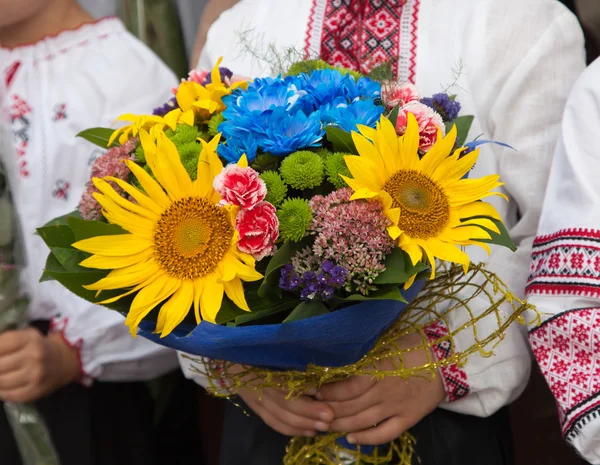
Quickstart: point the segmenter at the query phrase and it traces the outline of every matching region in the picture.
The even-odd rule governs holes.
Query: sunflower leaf
[[[332,126],[326,127],[327,140],[332,144],[333,152],[338,152],[352,154],[358,154],[354,143],[351,134],[344,131],[339,128]]]
[[[298,305],[298,299],[292,300],[285,300],[264,310],[249,313],[245,312],[243,315],[239,316],[235,319],[235,326],[251,323],[254,325],[266,323],[280,323],[284,317],[279,317],[276,322],[272,318],[279,314],[290,310],[294,308]]]
[[[450,122],[446,123],[446,132],[449,132],[451,130],[452,126],[456,126],[457,132],[456,147],[462,147],[466,141],[474,119],[474,115],[465,115],[461,116]]]
[[[407,303],[406,299],[403,296],[399,286],[397,285],[386,285],[381,287],[375,292],[373,292],[366,296],[361,294],[355,294],[342,298],[337,297],[331,300],[333,307],[336,308],[346,304],[356,303],[375,300],[394,300]]]
[[[487,216],[480,216],[476,218],[486,218],[492,221],[496,225],[500,232],[499,234],[496,232],[484,227],[479,226],[491,235],[491,239],[478,239],[478,241],[508,248],[509,249],[514,252],[518,249],[517,245],[515,244],[510,235],[503,222],[495,218]],[[469,221],[467,219],[462,221]]]
[[[71,247],[66,248],[60,247],[51,247],[51,253],[64,269],[67,272],[87,272],[86,268],[79,265],[86,257],[84,253]]]
[[[37,233],[49,248],[56,247],[65,248],[69,248],[74,241],[75,243],[75,238],[73,232],[69,226],[65,224],[58,224],[54,226],[45,226],[37,229]]]
[[[386,269],[372,283],[376,285],[389,284],[396,284],[396,285],[405,283],[414,275],[428,268],[425,264],[419,262],[415,265],[413,265],[407,253],[396,247],[386,259],[385,264]]]
[[[47,258],[42,276],[40,278],[39,282],[55,281],[55,278],[49,273],[54,272],[64,272],[66,271],[54,255],[50,253]]]
[[[86,239],[98,236],[113,235],[128,234],[125,230],[119,226],[114,224],[110,224],[98,221],[85,220],[77,217],[71,217],[66,219],[74,234],[76,242]]]
[[[396,127],[399,114],[400,106],[401,105],[397,105],[391,112],[389,116],[388,117],[389,121],[393,124],[394,127]]]
[[[283,322],[287,323],[301,320],[317,316],[328,314],[330,312],[327,308],[322,302],[318,301],[305,301],[297,305],[287,318]]]
[[[115,129],[99,127],[84,130],[77,134],[77,137],[80,137],[104,149],[120,146],[120,145],[116,139],[109,147],[108,142]]]

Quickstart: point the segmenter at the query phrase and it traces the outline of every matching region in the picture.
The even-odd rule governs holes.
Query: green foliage
[[[290,155],[283,160],[280,167],[280,172],[283,179],[288,185],[295,189],[301,190],[317,188],[322,183],[324,175],[324,166],[322,158],[314,152],[310,151],[299,151]]]
[[[340,152],[352,154],[358,154],[353,140],[351,134],[346,132],[339,128],[332,126],[328,126],[326,129],[327,139],[332,146],[334,152]]]
[[[188,142],[176,146],[177,147],[182,163],[186,171],[192,180],[197,180],[197,173],[199,157],[202,149],[202,145],[197,142]]]
[[[328,181],[332,183],[337,190],[348,186],[340,175],[352,178],[351,174],[344,160],[344,156],[349,154],[337,153],[333,154],[325,160],[325,169]]]
[[[120,146],[120,145],[117,139],[109,146],[108,142],[111,136],[115,130],[110,128],[97,127],[84,130],[77,134],[77,137],[80,137],[104,149],[113,147]]]
[[[281,292],[278,286],[278,283],[280,275],[280,269],[287,264],[291,262],[292,257],[299,251],[308,244],[307,239],[299,242],[288,241],[284,243],[277,251],[270,261],[264,274],[264,279],[258,290],[257,295],[262,298],[266,297],[270,294],[268,293],[275,294],[277,289],[280,296]]]
[[[486,218],[493,222],[499,230],[500,234],[490,229],[483,227],[479,226],[491,235],[491,239],[478,239],[479,242],[482,242],[500,246],[507,248],[514,252],[518,249],[517,245],[515,244],[510,235],[503,222],[494,218],[487,216],[480,216],[463,219],[462,221],[468,223],[469,220],[475,218]]]
[[[339,71],[343,75],[350,75],[356,80],[364,76],[360,73],[340,66],[332,66],[322,60],[315,59],[315,60],[300,61],[291,65],[288,70],[287,75],[292,76],[296,76],[302,73],[309,74],[314,71],[326,69]]]
[[[285,200],[277,213],[280,225],[280,238],[286,241],[290,241],[297,242],[301,241],[311,225],[313,217],[311,209],[306,199],[298,198],[294,198]]]
[[[265,200],[270,203],[277,207],[282,203],[286,196],[288,190],[286,185],[283,181],[281,177],[278,172],[272,171],[266,171],[260,174],[260,178],[264,181],[267,189],[267,193]]]
[[[299,304],[290,314],[284,321],[284,323],[287,323],[300,320],[305,319],[316,316],[324,315],[329,313],[328,309],[321,301],[304,301]]]
[[[377,285],[388,284],[392,284],[397,285],[406,283],[413,275],[425,270],[429,267],[421,262],[413,265],[409,256],[399,248],[395,248],[385,261],[386,270],[382,273],[374,280],[373,284]]]
[[[451,130],[452,126],[456,126],[457,132],[456,147],[462,147],[466,141],[469,132],[474,120],[474,115],[464,115],[466,116],[461,116],[452,121],[453,122],[446,123],[446,132],[449,132]]]

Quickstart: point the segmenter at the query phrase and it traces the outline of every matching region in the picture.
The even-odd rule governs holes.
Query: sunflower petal
[[[220,309],[222,302],[224,291],[223,283],[218,281],[214,275],[210,275],[204,278],[204,288],[201,297],[201,310],[203,319],[214,324],[216,321],[216,317]]]
[[[250,310],[246,301],[243,287],[241,279],[235,279],[224,283],[224,290],[227,296],[235,305],[241,309],[249,312]]]
[[[436,142],[420,161],[420,170],[430,176],[432,176],[442,163],[446,159],[451,155],[455,144],[457,133],[456,126],[453,126],[450,132],[444,137],[440,139],[438,138]]]
[[[178,289],[180,285],[179,281],[166,275],[159,275],[155,281],[147,287],[140,290],[134,299],[126,318],[125,324],[129,327],[132,334],[135,335],[136,330],[143,318],[153,309],[164,300],[172,295]]]
[[[164,303],[160,310],[159,315],[164,314],[165,318],[164,326],[159,329],[157,325],[157,330],[161,331],[161,338],[165,337],[171,333],[185,318],[192,306],[194,295],[194,281],[184,280],[178,290],[171,297],[168,301]]]
[[[114,257],[124,257],[139,253],[151,247],[152,243],[146,240],[143,240],[136,236],[131,234],[99,236],[75,242],[72,246],[77,249],[88,253]]]
[[[122,257],[112,257],[100,255],[93,255],[79,263],[80,265],[87,268],[104,269],[118,269],[127,267],[145,261],[152,256],[153,250],[149,248],[135,254]]]
[[[138,285],[151,277],[159,271],[158,265],[152,261],[148,261],[140,265],[138,264],[128,267],[111,271],[106,277],[92,284],[83,287],[89,290],[113,290],[127,288]]]
[[[168,197],[160,185],[143,169],[138,165],[131,161],[127,161],[126,163],[148,196],[159,206],[164,209],[168,207],[171,203]]]

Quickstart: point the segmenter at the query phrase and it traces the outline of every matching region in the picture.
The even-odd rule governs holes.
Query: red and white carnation
[[[385,106],[389,108],[394,108],[398,106],[402,107],[412,102],[418,101],[420,100],[420,96],[415,86],[409,83],[399,84],[389,82],[382,85],[382,100]]]
[[[236,229],[239,234],[238,249],[243,252],[252,255],[256,260],[260,260],[273,253],[278,235],[279,222],[276,213],[275,207],[270,202],[262,201],[250,209],[243,209],[239,211],[236,220]]]
[[[420,148],[421,152],[425,153],[430,150],[437,140],[438,131],[440,131],[443,137],[445,134],[445,126],[442,117],[431,108],[417,101],[413,101],[404,106],[400,109],[396,125],[396,130],[399,135],[403,135],[406,131],[408,113],[412,113],[416,118],[418,123],[420,136]]]
[[[267,193],[266,185],[255,170],[249,167],[241,167],[235,164],[231,164],[226,166],[218,176],[214,179],[213,186],[220,195],[222,199],[220,204],[240,206],[243,209],[250,209],[259,203],[263,201]]]

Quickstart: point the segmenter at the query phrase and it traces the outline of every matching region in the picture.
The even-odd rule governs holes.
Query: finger
[[[317,397],[317,399],[329,402],[338,402],[352,400],[358,398],[375,385],[376,381],[373,377],[367,376],[359,376],[357,377],[353,377],[346,380],[326,385],[321,388]]]
[[[371,445],[380,445],[389,443],[400,437],[400,435],[408,430],[413,425],[405,419],[396,416],[375,427],[359,432],[353,433],[347,436],[347,440],[350,444]]]
[[[289,408],[296,403],[291,400],[286,400],[282,403],[275,402],[272,398],[266,397],[262,403],[262,407],[269,412],[269,414],[276,418],[280,421],[295,429],[308,430],[329,431],[329,421],[324,421],[320,419],[316,419],[295,413],[295,412]]]
[[[296,428],[287,424],[280,420],[267,409],[265,408],[259,408],[257,412],[264,422],[270,427],[281,434],[288,436],[300,436],[313,437],[316,435],[316,431],[314,429],[306,428],[308,429]]]
[[[331,431],[336,432],[345,432],[350,433],[363,431],[381,423],[383,423],[390,417],[390,413],[385,411],[385,407],[382,405],[376,405],[356,415],[334,420],[330,426]]]
[[[0,357],[12,354],[20,351],[23,347],[27,345],[27,339],[24,334],[26,330],[18,331],[8,331],[0,335]]]
[[[3,356],[0,356],[0,376],[3,374],[8,373],[19,370],[23,366],[24,362],[24,351],[19,351],[14,353]]]
[[[26,368],[22,368],[17,370],[2,374],[0,377],[0,391],[10,391],[27,386],[31,383],[32,377],[28,370]]]
[[[0,399],[6,402],[19,403],[26,403],[35,401],[39,399],[40,397],[37,390],[34,385],[27,385],[15,389],[9,390],[0,390]]]
[[[335,419],[354,416],[364,411],[381,403],[379,389],[372,388],[367,391],[361,396],[352,400],[340,402],[330,402],[326,403],[332,408]],[[385,395],[389,395],[389,393],[382,393]]]
[[[327,423],[332,422],[334,415],[332,408],[326,404],[315,400],[306,396],[301,396],[297,398],[286,398],[285,394],[280,391],[274,390],[265,394],[268,396],[283,409],[302,417]]]

